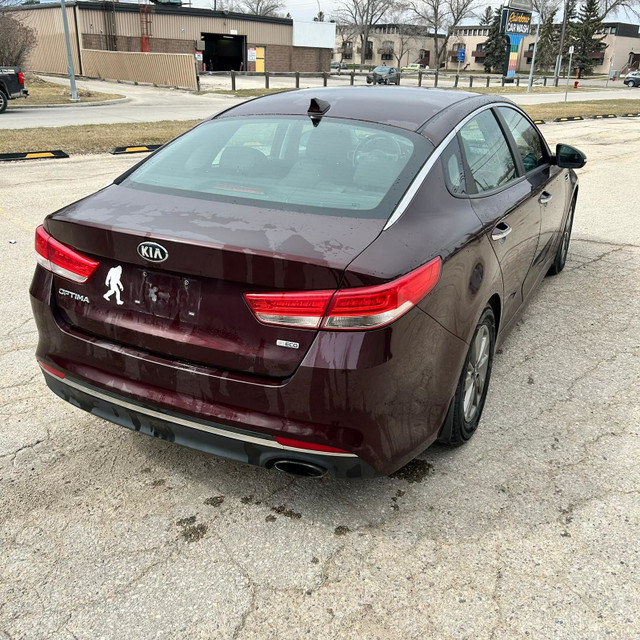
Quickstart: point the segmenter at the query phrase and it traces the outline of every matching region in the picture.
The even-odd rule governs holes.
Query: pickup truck
[[[8,100],[28,96],[28,91],[24,86],[24,76],[19,67],[0,67],[0,113],[4,112],[7,108]]]

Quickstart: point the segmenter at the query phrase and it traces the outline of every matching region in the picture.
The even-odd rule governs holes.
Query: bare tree
[[[353,50],[353,40],[357,38],[360,33],[360,29],[359,25],[347,22],[336,21],[336,33],[340,42],[340,63],[342,63],[345,56],[348,52],[352,54]]]
[[[210,0],[209,8],[215,11],[241,12],[241,9],[237,1],[238,0]]]
[[[541,23],[545,21],[550,14],[557,11],[561,3],[561,0],[532,0],[533,9],[539,16]]]
[[[365,65],[367,44],[371,28],[378,23],[389,8],[390,4],[388,0],[340,0],[336,14],[339,21],[345,23],[355,25],[358,29],[358,33],[361,43],[361,58],[360,63]]]
[[[286,4],[281,0],[240,0],[238,4],[241,11],[249,14],[272,17],[279,17]]]
[[[412,15],[407,4],[398,4],[391,7],[385,16],[385,21],[395,28],[395,37],[393,49],[393,54],[397,62],[397,66],[401,68],[403,58],[407,57],[406,61],[408,65],[411,53],[416,47],[416,37],[420,35],[420,28],[412,23]]]
[[[448,44],[454,28],[464,19],[473,15],[476,7],[477,0],[412,0],[411,7],[416,16],[428,27],[433,31],[435,70],[437,76],[439,71],[442,52],[446,52]],[[440,44],[440,37],[444,38]]]
[[[21,22],[10,12],[0,11],[0,65],[5,66],[23,66],[30,50],[37,44],[37,36],[35,30],[25,25]]]
[[[624,9],[638,17],[640,17],[640,0],[599,0],[600,16],[600,20],[604,20],[609,14],[614,13],[620,9]]]

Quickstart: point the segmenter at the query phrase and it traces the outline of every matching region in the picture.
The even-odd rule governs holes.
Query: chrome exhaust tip
[[[327,474],[327,470],[315,464],[293,460],[279,460],[272,465],[280,471],[297,477],[316,478],[320,478]]]

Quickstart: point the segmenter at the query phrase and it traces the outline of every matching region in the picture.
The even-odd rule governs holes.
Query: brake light
[[[99,265],[99,263],[77,252],[53,238],[41,225],[36,229],[35,246],[38,263],[49,271],[78,283],[85,283]]]
[[[438,257],[428,263],[397,279],[383,285],[345,289],[334,291],[288,292],[271,294],[245,293],[245,299],[258,319],[267,324],[306,328],[336,330],[359,330],[383,327],[393,322],[409,311],[433,289],[439,280],[441,271],[441,259]]]
[[[244,293],[245,299],[258,319],[267,324],[290,326],[318,329],[334,291],[324,291],[271,293]]]
[[[18,75],[18,81],[20,85],[23,85],[24,83],[24,77],[23,72],[18,72],[17,77]]]

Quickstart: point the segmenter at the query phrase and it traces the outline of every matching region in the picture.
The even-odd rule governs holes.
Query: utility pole
[[[554,86],[558,87],[559,78],[562,62],[562,55],[564,44],[568,15],[568,10],[569,0],[564,0],[563,20],[561,32],[561,36],[559,48],[559,52],[556,63],[556,67],[554,77]]]
[[[569,64],[567,72],[564,101],[567,102],[567,95],[571,69],[572,63],[572,58],[574,50],[574,46],[573,45],[569,47]]]
[[[78,98],[77,93],[71,48],[69,30],[65,0],[61,0],[62,17],[66,44],[68,68],[68,74],[70,79],[71,91],[71,101],[78,102]]]
[[[537,26],[531,62],[531,66],[529,76],[527,89],[527,93],[530,93],[531,91],[535,66],[535,60],[536,56],[538,39],[539,35],[541,19],[539,15]]]

